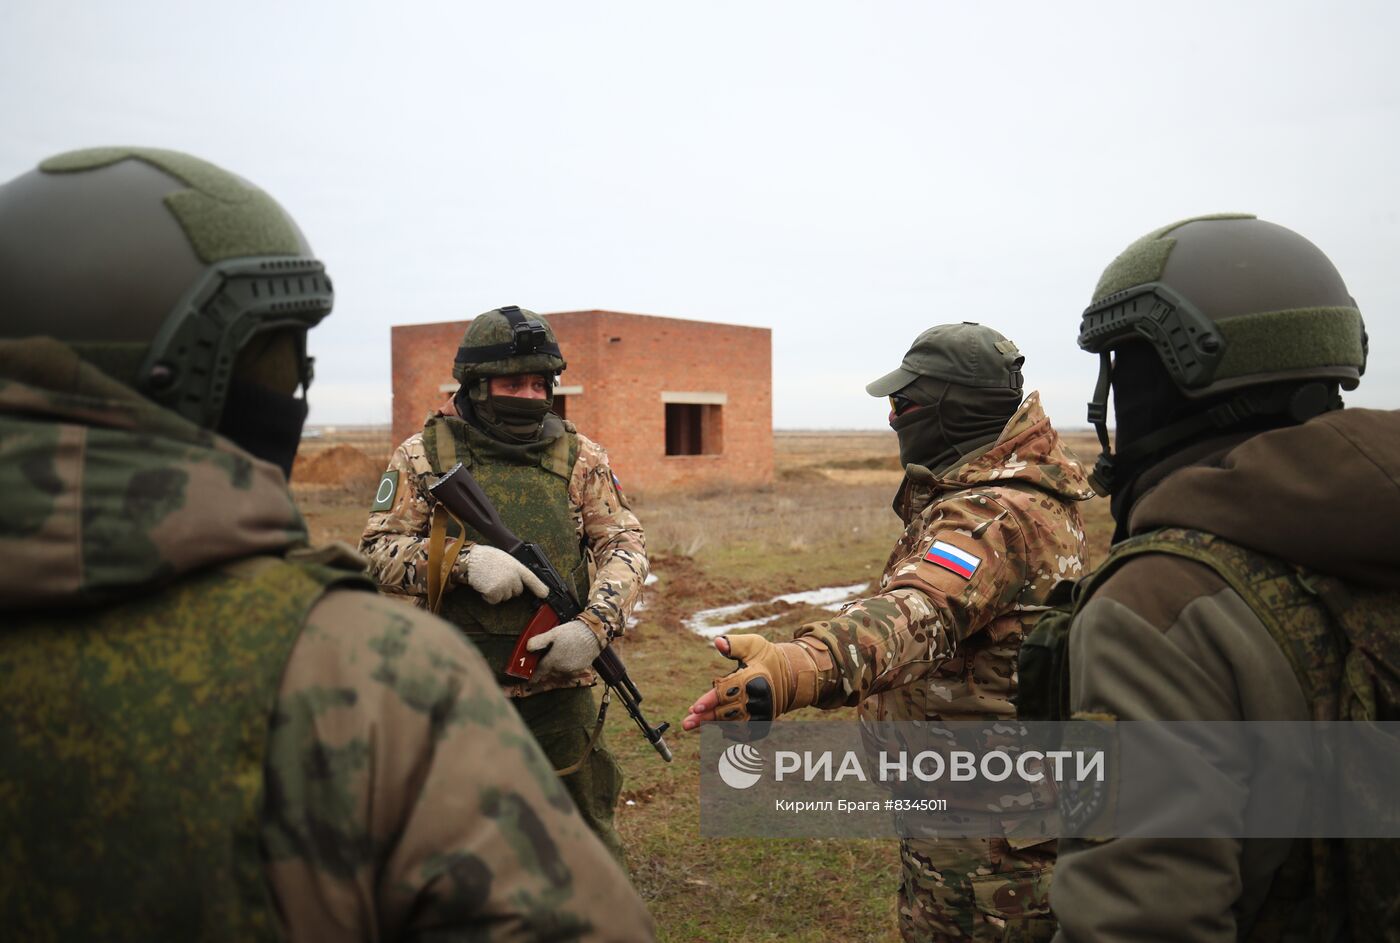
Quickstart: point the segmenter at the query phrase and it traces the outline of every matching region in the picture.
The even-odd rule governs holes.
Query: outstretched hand
[[[774,643],[757,634],[738,634],[715,639],[715,646],[721,654],[739,663],[735,670],[715,680],[711,691],[695,702],[683,724],[684,729],[694,729],[704,723],[715,721],[772,721],[779,713],[812,703],[810,699],[794,704],[794,671],[790,658],[794,649],[810,663],[811,659],[802,645],[794,642]]]
[[[711,722],[716,720],[715,712],[719,702],[718,694],[712,685],[689,709],[689,713],[682,721],[683,729],[690,730],[696,729],[704,723]],[[715,647],[722,656],[729,657],[730,653],[728,638],[723,635],[713,640]]]

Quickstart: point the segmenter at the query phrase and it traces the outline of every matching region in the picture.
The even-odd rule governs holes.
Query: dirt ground
[[[734,619],[777,616],[758,630],[771,638],[787,638],[798,625],[829,615],[829,610],[803,604],[767,603],[779,594],[868,581],[876,577],[901,527],[889,504],[900,479],[895,438],[890,432],[780,432],[775,435],[775,482],[760,488],[714,487],[688,493],[633,493],[631,500],[647,532],[649,554],[658,582],[648,587],[637,624],[618,644],[653,721],[668,720],[675,762],[663,765],[620,709],[610,715],[607,736],[627,775],[618,819],[634,880],[656,918],[661,939],[672,941],[897,941],[894,895],[898,879],[897,844],[887,841],[715,839],[700,836],[698,813],[699,738],[678,729],[686,708],[727,665],[706,640],[686,630],[681,621],[699,610],[730,604],[749,603]],[[292,483],[315,542],[340,540],[356,545],[381,471],[392,447],[387,428],[328,432],[305,440]],[[1102,558],[1111,530],[1106,501],[1097,498],[1083,506],[1092,562]],[[1067,436],[1080,458],[1091,462],[1098,449],[1088,433]]]

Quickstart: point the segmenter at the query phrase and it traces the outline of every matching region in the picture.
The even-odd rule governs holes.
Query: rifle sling
[[[465,526],[442,503],[434,504],[431,516],[427,575],[428,607],[430,612],[437,613],[440,608],[443,595],[446,589],[451,571],[465,538]],[[583,752],[579,759],[572,764],[555,772],[562,778],[571,775],[579,770],[594,750],[603,732],[607,710],[610,703],[611,689],[605,685],[595,725]],[[447,522],[449,518],[457,522],[460,535],[448,545],[446,536]]]
[[[582,754],[578,760],[565,768],[556,770],[557,775],[562,778],[569,776],[578,771],[593,751],[603,731],[605,719],[611,696],[611,689],[605,685],[596,722],[594,729]]]
[[[439,503],[433,506],[430,528],[427,577],[427,599],[429,611],[435,614],[439,612],[452,570],[465,540],[465,527],[446,507]],[[448,545],[446,537],[446,530],[449,517],[458,523],[459,535]]]

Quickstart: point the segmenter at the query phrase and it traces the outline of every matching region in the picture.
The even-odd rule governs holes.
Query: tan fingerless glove
[[[740,662],[740,667],[728,675],[715,679],[714,686],[717,695],[716,718],[722,721],[770,721],[780,714],[818,703],[835,684],[835,670],[829,650],[819,642],[805,638],[787,642],[773,643],[758,635],[743,634],[726,637],[730,649],[727,657]]]

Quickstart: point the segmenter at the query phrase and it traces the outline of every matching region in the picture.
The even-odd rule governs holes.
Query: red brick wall
[[[447,396],[437,390],[441,384],[455,382],[452,377],[453,358],[468,321],[391,326],[392,399],[392,435],[395,446],[420,429],[428,415]]]
[[[628,490],[648,491],[724,482],[765,485],[773,479],[771,372],[771,329],[598,311],[547,315],[569,365],[559,380],[562,387],[583,386],[583,393],[568,398],[567,416],[584,433],[607,448],[615,470]],[[392,327],[391,332],[393,372],[393,423],[396,442],[418,430],[429,411],[446,396],[437,387],[450,382],[456,347],[468,321]],[[722,447],[718,454],[675,456],[665,455],[665,409],[661,392],[724,393],[728,401],[718,409],[722,425]]]

